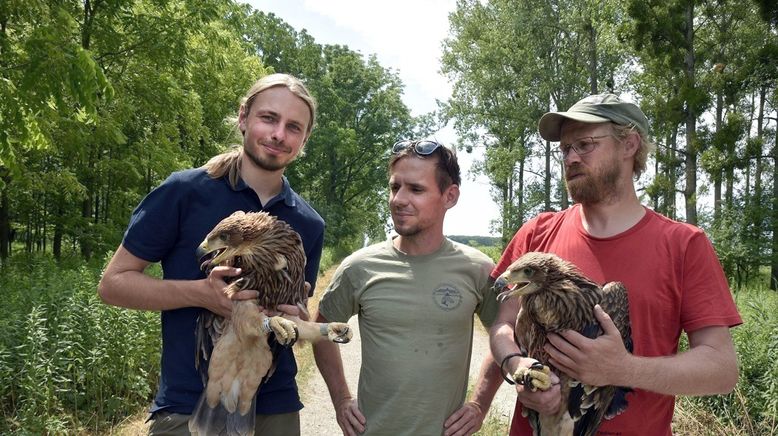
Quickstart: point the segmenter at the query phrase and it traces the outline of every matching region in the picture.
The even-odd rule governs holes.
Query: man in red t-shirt
[[[629,405],[624,413],[602,423],[597,434],[610,435],[670,435],[675,395],[705,395],[727,393],[733,389],[738,377],[737,360],[729,329],[742,323],[718,259],[706,235],[696,227],[669,219],[641,205],[632,182],[645,170],[648,154],[653,146],[648,139],[648,121],[640,108],[611,94],[601,94],[584,98],[565,112],[549,112],[540,119],[539,132],[545,140],[560,141],[560,152],[564,160],[566,186],[576,205],[559,213],[543,213],[523,225],[515,235],[492,274],[495,279],[517,258],[529,251],[551,252],[577,265],[589,278],[601,284],[611,281],[623,282],[628,290],[634,352],[628,353],[613,322],[600,308],[593,309],[605,333],[594,340],[571,331],[548,335],[550,362],[555,368],[586,384],[626,386],[635,389],[627,397]],[[503,303],[490,333],[492,353],[508,375],[533,363],[534,359],[514,356],[520,350],[514,340],[514,327],[521,300],[512,299]],[[532,435],[526,419],[521,416],[521,407],[528,407],[543,413],[552,413],[562,406],[558,384],[544,392],[530,392],[517,384],[518,399],[510,435]],[[689,350],[678,354],[678,343],[682,330],[688,334]]]

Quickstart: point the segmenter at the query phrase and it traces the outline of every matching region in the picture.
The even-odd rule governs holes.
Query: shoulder
[[[292,202],[297,213],[302,216],[305,220],[309,222],[309,225],[315,225],[323,230],[325,223],[324,219],[321,216],[311,205],[298,194],[290,188],[289,193],[293,201]]]
[[[706,234],[701,228],[694,225],[674,220],[650,209],[646,209],[647,213],[651,215],[651,224],[654,229],[662,235],[665,239],[676,242],[681,242],[699,238],[709,239]]]
[[[543,239],[545,235],[550,235],[557,231],[563,223],[570,221],[570,219],[576,217],[579,213],[577,204],[571,207],[562,211],[542,212],[524,223],[515,234],[510,244],[511,246],[522,245],[531,246],[530,241]]]
[[[356,267],[361,269],[367,263],[392,257],[392,253],[390,245],[385,240],[360,249],[347,256],[341,263],[341,269],[348,269]]]
[[[192,168],[171,173],[170,176],[158,187],[163,189],[167,187],[174,188],[180,193],[189,191],[206,192],[213,190],[221,189],[228,186],[225,179],[212,179],[203,168]]]
[[[482,264],[493,264],[492,260],[485,254],[479,250],[470,246],[452,240],[448,240],[451,242],[453,252],[457,255],[464,257],[475,263]]]

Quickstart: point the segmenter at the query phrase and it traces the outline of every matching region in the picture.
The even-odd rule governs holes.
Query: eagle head
[[[241,267],[241,258],[256,252],[258,246],[273,229],[276,219],[268,214],[264,213],[253,213],[247,214],[238,210],[217,224],[208,234],[197,250],[197,255],[202,270],[208,273],[216,266],[222,265],[227,266]]]
[[[554,255],[546,253],[534,252],[527,252],[507,268],[505,272],[496,279],[494,286],[496,290],[501,291],[498,295],[497,299],[501,302],[515,296],[524,296],[532,294],[542,290],[546,287],[550,277],[559,271],[559,263],[561,259]]]

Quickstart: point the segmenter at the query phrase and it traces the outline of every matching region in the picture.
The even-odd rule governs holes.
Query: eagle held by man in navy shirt
[[[515,327],[515,338],[522,352],[540,362],[530,368],[519,368],[513,376],[514,380],[532,390],[547,390],[551,387],[549,371],[553,369],[560,379],[562,406],[556,415],[542,415],[531,409],[523,408],[523,413],[528,419],[535,435],[594,435],[603,419],[609,419],[623,412],[627,406],[626,394],[632,389],[615,386],[589,386],[571,378],[551,365],[544,349],[547,333],[559,333],[565,330],[573,330],[591,339],[604,334],[594,314],[594,306],[598,304],[609,315],[620,332],[626,349],[632,353],[633,347],[629,314],[629,305],[626,288],[620,282],[611,282],[601,287],[585,276],[575,265],[549,253],[530,252],[523,255],[507,268],[496,280],[494,287],[504,291],[497,297],[502,301],[515,296],[521,296],[520,308]]]
[[[238,211],[219,222],[208,235],[197,250],[202,269],[208,273],[216,266],[224,265],[242,269],[240,275],[230,278],[225,293],[229,296],[242,290],[256,290],[259,294],[257,299],[234,301],[230,320],[204,310],[197,322],[197,348],[196,363],[201,370],[206,387],[190,420],[189,427],[193,434],[208,435],[214,434],[245,435],[254,433],[256,395],[259,385],[272,376],[279,347],[292,345],[299,338],[310,342],[325,337],[334,342],[347,343],[353,334],[347,323],[317,324],[294,317],[268,316],[261,309],[274,313],[279,304],[296,305],[306,314],[304,305],[308,296],[304,275],[306,259],[301,238],[286,222],[264,212],[244,212]],[[207,376],[203,369],[207,361]],[[269,339],[272,331],[276,340]]]

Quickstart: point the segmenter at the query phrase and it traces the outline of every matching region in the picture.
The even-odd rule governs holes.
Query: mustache
[[[286,145],[279,141],[275,140],[268,140],[263,142],[264,145],[267,146],[287,152],[291,152],[291,147],[286,146]]]
[[[566,179],[580,175],[585,173],[578,163],[574,164],[565,166],[565,175]]]

